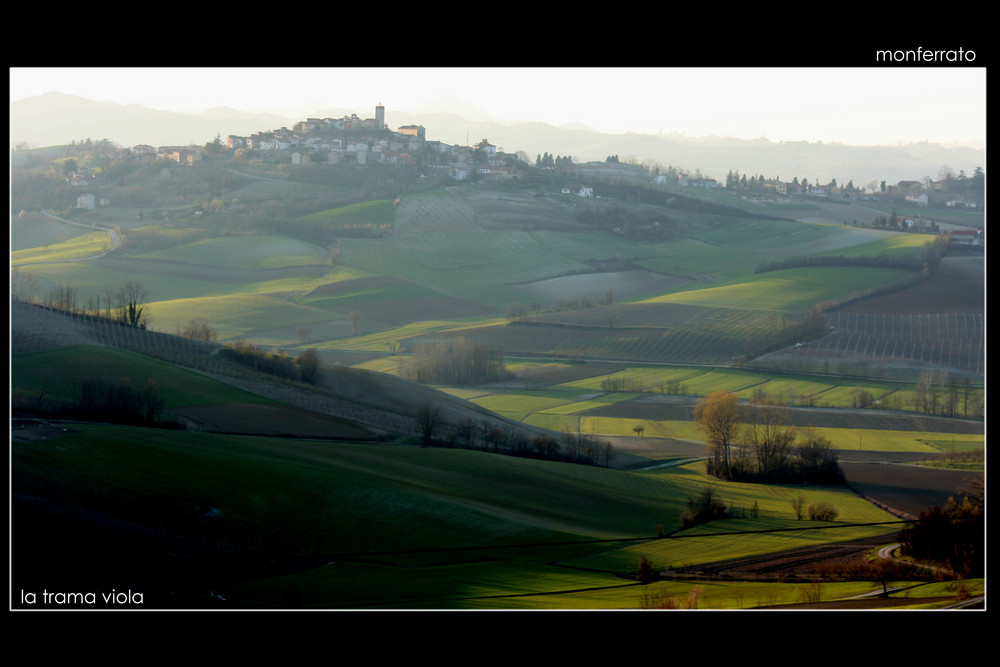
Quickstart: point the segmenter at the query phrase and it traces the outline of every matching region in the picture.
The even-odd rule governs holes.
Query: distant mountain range
[[[937,179],[942,166],[971,175],[976,167],[985,167],[985,150],[925,143],[896,146],[857,146],[804,142],[778,142],[718,137],[691,138],[679,135],[603,134],[576,123],[558,127],[540,122],[507,122],[452,98],[441,98],[408,113],[386,108],[386,120],[391,128],[413,124],[425,127],[428,139],[467,146],[484,138],[508,153],[523,152],[532,160],[538,155],[572,156],[577,162],[600,161],[611,155],[690,170],[723,181],[730,170],[790,181],[795,177],[824,183],[835,177],[840,184],[852,181],[858,187],[877,181]],[[374,117],[374,103],[369,110],[343,109],[284,110],[280,113],[249,113],[227,108],[216,108],[198,114],[163,111],[140,106],[96,101],[55,92],[11,102],[11,147],[25,142],[31,148],[65,144],[86,139],[107,139],[119,145],[204,145],[216,136],[239,135],[287,127],[308,117],[341,117],[355,112],[362,117]]]

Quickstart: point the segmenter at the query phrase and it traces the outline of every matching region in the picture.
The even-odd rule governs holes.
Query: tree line
[[[510,375],[506,368],[503,347],[499,345],[472,341],[463,337],[419,345],[404,365],[403,372],[406,377],[422,384],[441,384],[455,386],[470,386],[505,379]]]
[[[952,417],[981,417],[983,410],[983,394],[975,388],[970,378],[966,376],[958,383],[953,382],[949,374],[943,371],[924,371],[919,375],[913,396],[913,405],[916,410],[928,415],[940,415]]]
[[[417,410],[415,415],[423,446],[438,444],[535,459],[608,467],[618,454],[610,441],[602,441],[592,435],[563,432],[559,438],[545,434],[530,438],[513,423],[500,424],[488,419],[477,420],[471,417],[464,418],[449,427],[444,423],[441,408],[430,403],[424,403]]]
[[[707,471],[716,477],[732,481],[788,484],[804,482],[817,484],[842,485],[845,479],[829,439],[808,429],[801,432],[787,425],[785,411],[761,394],[757,394],[743,406],[733,392],[717,391],[706,396],[696,404],[694,415],[697,423],[708,442],[710,454]]]
[[[219,351],[221,356],[263,373],[290,380],[298,380],[310,384],[315,384],[319,377],[321,364],[319,354],[315,349],[307,349],[297,357],[293,358],[283,351],[265,351],[256,345],[243,340],[239,340]]]
[[[899,533],[902,554],[909,557],[945,563],[960,577],[982,577],[985,571],[985,489],[983,477],[969,478],[958,490],[960,500],[953,496],[948,499],[944,506],[934,506],[920,513],[919,519]]]
[[[792,268],[815,267],[860,267],[889,268],[913,271],[933,272],[939,265],[948,248],[948,240],[943,236],[939,236],[924,244],[921,254],[915,254],[889,256],[883,253],[875,256],[820,255],[793,257],[759,264],[754,270],[755,274]]]
[[[78,289],[70,283],[57,283],[43,298],[36,294],[40,284],[38,277],[32,274],[23,274],[16,267],[11,270],[11,298],[16,301],[34,304],[69,313],[86,315],[101,318],[135,327],[146,328],[148,319],[145,309],[146,292],[142,285],[131,280],[118,288],[108,287],[92,295],[82,305]]]

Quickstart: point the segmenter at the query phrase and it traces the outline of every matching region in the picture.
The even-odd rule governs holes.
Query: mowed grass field
[[[792,269],[767,272],[721,285],[690,289],[648,299],[652,303],[674,303],[746,310],[767,310],[791,313],[799,313],[810,308],[815,304],[894,283],[908,276],[908,272],[893,269],[824,267],[820,268]]]
[[[277,577],[262,574],[237,582],[219,573],[215,590],[236,606],[284,607],[291,591],[300,607],[315,608],[638,608],[638,587],[619,576],[634,569],[638,555],[650,553],[663,563],[670,548],[670,562],[697,563],[715,559],[719,552],[694,540],[654,540],[657,525],[673,530],[685,503],[709,484],[733,507],[759,501],[761,519],[716,521],[700,530],[727,533],[717,545],[728,553],[765,553],[779,544],[774,537],[742,533],[756,529],[821,527],[795,519],[790,499],[802,489],[718,483],[693,467],[638,473],[507,457],[469,450],[432,449],[393,445],[359,445],[173,432],[101,425],[77,425],[46,440],[13,439],[14,493],[43,498],[55,493],[80,509],[140,526],[151,524],[192,537],[211,535],[212,542],[265,550],[276,547],[321,555],[326,564]],[[814,488],[808,497],[835,502],[842,514],[836,530],[792,532],[780,542],[789,546],[891,533],[892,527],[851,526],[892,519],[847,490]],[[31,553],[31,543],[17,541],[14,558]],[[520,601],[516,596],[528,594],[539,599]]]
[[[719,391],[731,392],[745,401],[761,394],[789,407],[806,406],[820,411],[789,412],[790,425],[828,437],[835,447],[842,450],[933,453],[956,451],[982,451],[985,446],[984,425],[976,420],[958,420],[949,431],[934,430],[940,421],[927,426],[878,408],[853,409],[857,391],[866,392],[876,401],[896,400],[902,407],[913,404],[915,387],[908,383],[815,376],[800,376],[733,369],[662,365],[596,366],[547,361],[543,362],[517,361],[507,367],[516,377],[508,383],[473,389],[441,387],[447,391],[510,418],[559,432],[582,433],[606,436],[636,436],[635,427],[642,426],[642,437],[658,437],[701,442],[704,438],[690,414],[696,397]],[[358,364],[363,368],[400,375],[406,356],[396,356]],[[654,399],[674,394],[690,397],[684,408],[666,407]],[[611,383],[626,390],[608,391],[605,383]],[[574,372],[584,377],[561,381]],[[651,400],[638,400],[647,394]]]
[[[21,250],[14,250],[11,254],[11,267],[17,267],[52,262],[63,262],[88,258],[113,248],[113,242],[109,233],[102,231],[94,231],[84,233],[59,241]]]
[[[189,406],[222,405],[229,403],[242,403],[273,405],[276,401],[236,388],[229,384],[144,355],[106,347],[86,346],[73,346],[11,356],[11,394],[31,398],[69,400],[77,397],[82,379],[101,380],[113,383],[128,381],[138,390],[152,380],[167,409]]]

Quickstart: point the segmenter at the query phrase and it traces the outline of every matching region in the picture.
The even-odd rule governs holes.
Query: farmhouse
[[[949,232],[949,240],[952,245],[962,245],[979,246],[982,242],[982,229],[976,230],[957,230]]]
[[[579,185],[567,185],[562,187],[561,192],[563,194],[574,194],[580,197],[584,197],[588,198],[594,196],[593,189],[592,187]]]

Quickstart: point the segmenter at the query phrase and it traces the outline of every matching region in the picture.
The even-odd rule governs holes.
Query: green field
[[[96,379],[114,382],[127,379],[135,386],[141,387],[151,380],[155,382],[167,408],[197,405],[216,405],[228,403],[248,403],[271,404],[275,402],[259,395],[236,388],[230,384],[142,355],[106,347],[76,346],[11,356],[12,392],[27,397],[42,396],[47,398],[68,399],[75,397],[81,379]]]
[[[758,535],[742,531],[820,526],[795,520],[789,500],[802,489],[719,483],[688,467],[653,473],[636,473],[513,458],[473,451],[322,443],[161,431],[123,427],[79,425],[45,442],[14,441],[15,492],[36,495],[58,488],[82,508],[142,524],[152,516],[168,530],[211,531],[212,539],[244,546],[279,544],[324,555],[329,564],[294,574],[217,586],[226,598],[239,605],[284,606],[290,590],[296,590],[300,605],[309,608],[638,608],[638,587],[620,576],[633,568],[639,554],[688,565],[715,559],[719,552],[746,554],[888,532],[892,526],[850,528],[851,523],[890,521],[890,517],[846,490],[815,488],[808,497],[833,501],[841,510],[841,529]],[[674,527],[684,502],[708,483],[733,507],[760,501],[761,519],[716,521],[693,532],[730,534],[719,538],[651,540],[656,526]],[[194,500],[212,519],[200,528],[187,519]],[[97,486],[105,490],[99,496],[81,492]],[[517,599],[522,595],[541,596],[535,601]],[[784,598],[780,587],[770,595]],[[600,589],[585,595],[574,591]]]
[[[16,250],[11,253],[11,266],[21,266],[39,263],[68,261],[86,258],[108,250],[114,246],[109,233],[101,231],[87,232],[53,244],[21,250]]]
[[[136,256],[141,259],[156,259],[208,265],[222,268],[257,269],[272,269],[292,266],[322,264],[326,262],[327,252],[322,248],[290,238],[257,235],[253,236],[213,238]]]
[[[694,289],[649,299],[650,303],[673,303],[714,307],[798,313],[808,309],[816,303],[845,297],[854,293],[891,284],[905,278],[909,273],[900,270],[872,268],[828,268],[790,269],[765,273],[721,285]]]
[[[889,258],[921,254],[930,236],[789,220],[779,205],[750,205],[723,193],[705,193],[708,199],[743,208],[711,214],[611,200],[583,205],[539,186],[464,185],[423,191],[411,181],[369,182],[378,199],[338,206],[361,189],[280,166],[248,163],[225,179],[228,201],[204,210],[215,195],[187,180],[156,191],[156,205],[63,211],[68,220],[121,229],[124,246],[100,258],[84,259],[110,248],[110,236],[28,213],[11,221],[12,260],[25,301],[44,302],[59,285],[74,286],[79,310],[132,280],[143,284],[148,332],[177,333],[194,318],[205,319],[221,343],[242,340],[283,350],[317,349],[327,361],[325,384],[313,392],[294,382],[276,383],[202,358],[189,369],[95,342],[11,356],[11,390],[19,409],[72,399],[84,378],[156,384],[166,408],[203,432],[75,423],[33,437],[13,432],[11,455],[16,524],[15,578],[65,569],[67,580],[99,587],[120,585],[113,570],[130,562],[150,567],[131,581],[196,596],[212,589],[240,608],[465,609],[636,609],[653,598],[698,596],[700,608],[740,608],[800,602],[813,594],[804,584],[676,581],[640,587],[629,575],[642,557],[672,569],[829,543],[895,536],[894,517],[846,488],[773,486],[722,482],[704,473],[703,435],[694,421],[658,409],[674,396],[682,407],[713,391],[733,392],[743,400],[763,394],[824,422],[807,425],[841,451],[919,454],[986,452],[984,428],[972,419],[918,425],[916,375],[925,370],[952,370],[949,359],[914,353],[921,326],[896,335],[909,356],[884,351],[858,376],[783,373],[774,351],[798,348],[798,331],[837,344],[856,330],[799,327],[812,308],[912,282],[911,313],[924,307],[914,271],[865,266],[820,266],[756,272],[766,262],[816,257]],[[537,434],[584,434],[613,439],[623,461],[615,468],[507,456],[456,446],[459,418],[472,416]],[[461,337],[505,350],[511,375],[488,386],[426,388],[401,379],[419,345]],[[731,508],[733,517],[673,534],[688,500],[710,485]],[[447,418],[435,447],[415,447],[414,406],[425,400],[445,405]],[[836,522],[796,520],[791,501],[802,494],[838,507]],[[668,229],[646,241],[630,240],[620,227],[655,213]],[[871,591],[870,583],[824,583],[823,599]],[[211,433],[214,424],[238,425],[264,437]],[[80,542],[80,561],[65,563],[63,536]],[[846,355],[864,356],[868,343],[853,339]],[[338,420],[358,429],[358,436],[331,432]],[[963,321],[973,351],[978,320]],[[965,288],[962,282],[934,287],[945,295]],[[975,391],[984,391],[982,373],[970,373]],[[880,421],[891,405],[900,421]],[[804,203],[797,214],[824,217]]]

